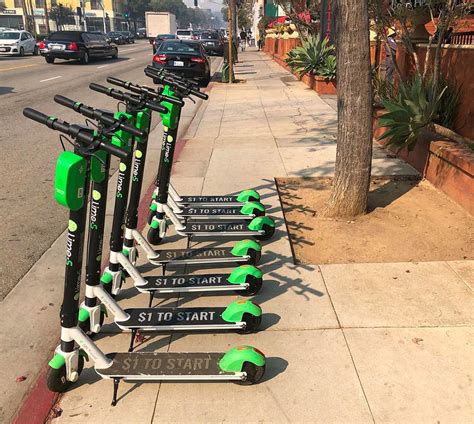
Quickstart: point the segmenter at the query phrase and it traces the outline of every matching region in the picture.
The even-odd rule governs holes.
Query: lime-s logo
[[[68,230],[66,246],[66,266],[70,266],[69,267],[73,265],[73,263],[71,259],[72,254],[72,250],[74,243],[75,239],[75,235],[74,233],[77,229],[77,225],[73,220],[69,220],[68,225]]]

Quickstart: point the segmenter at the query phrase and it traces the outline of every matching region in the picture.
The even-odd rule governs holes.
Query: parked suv
[[[38,52],[38,49],[34,38],[29,32],[21,30],[8,30],[0,32],[0,55],[15,55],[24,56],[24,54],[31,53],[37,56]]]
[[[224,41],[221,36],[218,31],[203,31],[200,35],[200,40],[205,50],[209,54],[215,54],[223,57]]]
[[[197,38],[193,31],[189,29],[178,29],[176,33],[178,39],[187,40],[193,40],[197,39]]]
[[[100,34],[80,31],[59,31],[50,34],[44,41],[40,42],[39,46],[41,55],[44,56],[47,63],[53,63],[57,59],[63,59],[68,60],[73,59],[80,60],[81,63],[86,64],[93,58],[99,58],[110,57],[114,59],[118,57],[118,50],[117,46],[108,42],[104,36]]]

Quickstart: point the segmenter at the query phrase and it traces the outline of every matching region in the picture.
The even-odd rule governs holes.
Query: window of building
[[[101,9],[101,2],[98,0],[91,0],[91,9],[97,10]]]
[[[22,1],[20,0],[14,0],[14,7],[17,8],[22,8]]]
[[[45,4],[45,0],[35,0],[36,8],[44,8]]]

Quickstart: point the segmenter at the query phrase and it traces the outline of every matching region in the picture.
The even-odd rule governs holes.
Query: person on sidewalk
[[[240,33],[240,39],[241,51],[244,52],[245,50],[246,45],[247,41],[247,34],[245,30],[246,29],[242,29],[242,30]]]
[[[385,57],[382,63],[381,68],[384,74],[387,81],[393,84],[393,82],[395,67],[392,57],[396,56],[397,47],[397,43],[395,39],[397,33],[390,28],[387,37],[387,43],[385,43]]]

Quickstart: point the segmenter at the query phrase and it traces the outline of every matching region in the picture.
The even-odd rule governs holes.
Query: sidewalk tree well
[[[337,72],[338,96],[337,102],[338,114],[337,147],[334,179],[332,184],[330,196],[326,204],[324,215],[332,217],[353,217],[366,213],[371,170],[372,148],[372,101],[370,55],[368,5],[366,0],[336,0],[332,3],[335,7]]]

